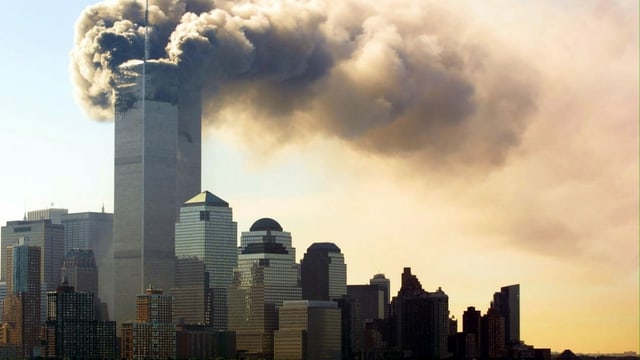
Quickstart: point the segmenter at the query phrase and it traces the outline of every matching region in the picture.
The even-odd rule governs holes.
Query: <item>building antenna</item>
[[[148,27],[149,23],[148,18],[148,13],[149,1],[145,0],[145,7],[144,32],[144,52],[142,68],[142,145],[142,178],[144,179],[145,175],[145,150],[146,106],[146,65],[148,58]],[[141,215],[142,235],[140,253],[141,258],[140,281],[141,293],[144,293],[145,287],[144,255],[145,241],[144,231],[145,223],[145,197],[144,180],[142,182],[142,211]]]

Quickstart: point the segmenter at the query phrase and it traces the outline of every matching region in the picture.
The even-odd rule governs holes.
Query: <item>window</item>
[[[200,220],[203,221],[209,221],[210,219],[210,212],[208,211],[200,211]]]

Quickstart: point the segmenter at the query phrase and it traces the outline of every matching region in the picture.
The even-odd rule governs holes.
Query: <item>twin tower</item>
[[[180,206],[186,201],[201,191],[201,93],[199,88],[184,86],[175,66],[158,62],[140,62],[121,65],[114,80],[115,90],[115,136],[113,257],[114,261],[113,288],[113,318],[119,323],[135,318],[135,298],[150,285],[167,290],[172,289],[174,278],[173,268],[174,254],[174,227]]]

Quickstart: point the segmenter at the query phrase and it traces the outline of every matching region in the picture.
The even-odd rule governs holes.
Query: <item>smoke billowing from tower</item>
[[[180,85],[202,90],[205,121],[212,122],[226,110],[233,109],[235,121],[243,121],[248,126],[268,126],[271,134],[290,134],[301,130],[341,138],[354,147],[377,154],[408,157],[434,166],[451,162],[464,166],[492,166],[500,163],[519,140],[528,116],[535,107],[535,84],[531,70],[507,54],[499,53],[488,37],[474,36],[474,29],[437,3],[408,1],[259,0],[245,1],[181,0],[150,1],[149,58],[175,72]],[[120,104],[113,91],[114,75],[121,65],[144,56],[144,9],[142,3],[122,0],[97,4],[86,9],[77,22],[75,45],[71,55],[73,77],[79,99],[91,116],[100,119],[112,119],[114,104]]]

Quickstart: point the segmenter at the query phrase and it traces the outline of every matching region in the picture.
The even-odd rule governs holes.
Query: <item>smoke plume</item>
[[[151,2],[149,9],[149,58],[177,69],[182,83],[202,87],[205,123],[215,122],[225,110],[233,109],[245,126],[262,128],[283,139],[305,131],[338,138],[359,149],[376,154],[417,159],[431,165],[491,166],[503,162],[509,150],[517,145],[536,102],[536,87],[532,71],[515,57],[497,52],[489,39],[477,34],[456,15],[427,1],[305,0],[159,0]],[[112,120],[114,111],[114,71],[125,62],[144,58],[144,3],[120,0],[97,4],[86,9],[77,21],[75,43],[71,55],[72,76],[80,101],[91,117],[102,120]]]

